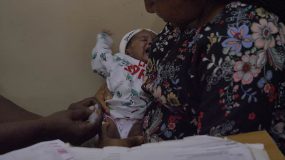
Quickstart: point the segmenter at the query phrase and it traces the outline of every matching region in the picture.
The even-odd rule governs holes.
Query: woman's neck
[[[173,25],[180,28],[183,30],[183,28],[188,28],[189,26],[197,28],[203,26],[209,22],[211,22],[215,17],[221,13],[225,6],[225,4],[210,4],[206,5],[205,9],[201,12],[200,16],[197,17],[193,20],[192,20],[188,23],[183,24],[179,25]]]

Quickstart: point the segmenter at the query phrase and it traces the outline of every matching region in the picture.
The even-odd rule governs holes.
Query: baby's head
[[[148,29],[136,29],[126,34],[122,39],[120,43],[120,53],[126,54],[134,58],[142,61],[147,62],[148,58],[148,54],[149,50],[148,49],[153,39],[156,35],[157,34],[153,31]]]

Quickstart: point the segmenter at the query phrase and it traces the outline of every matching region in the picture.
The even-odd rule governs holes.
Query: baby
[[[92,52],[92,69],[106,79],[107,89],[112,93],[112,97],[105,101],[110,110],[106,118],[116,130],[113,134],[113,138],[125,138],[136,135],[138,127],[134,127],[134,124],[143,118],[146,108],[147,99],[144,95],[144,93],[141,88],[147,60],[148,60],[148,49],[152,40],[157,35],[154,31],[147,29],[136,29],[126,34],[122,39],[120,43],[119,50],[120,52],[113,55],[111,50],[112,40],[109,34],[104,32],[98,34],[96,45]]]

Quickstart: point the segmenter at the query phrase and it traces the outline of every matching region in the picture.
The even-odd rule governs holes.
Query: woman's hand
[[[78,145],[96,135],[99,131],[101,127],[102,118],[98,118],[93,124],[88,120],[89,116],[94,112],[100,115],[97,116],[102,116],[101,113],[93,109],[89,109],[97,104],[95,97],[90,97],[75,103],[71,104],[67,110],[55,113],[42,119],[44,131],[45,131],[47,136],[53,135],[57,137],[54,138],[59,138],[64,141],[70,142],[72,144]]]
[[[87,108],[77,108],[77,109],[61,111],[40,119],[43,128],[42,135],[48,139],[50,139],[57,138],[75,145],[78,145],[89,139],[97,134],[101,126],[101,122],[91,123],[87,120],[90,115],[93,111]]]
[[[91,106],[95,106],[93,105],[97,104],[96,98],[94,97],[88,97],[90,98],[86,98],[78,102],[76,102],[71,104],[68,109],[71,110],[77,109],[88,108]]]
[[[98,133],[101,128],[102,120],[100,119],[91,124],[88,120],[89,116],[95,111],[90,110],[88,106],[96,104],[94,97],[88,98],[79,102],[71,104],[69,108],[70,109],[57,112],[51,115],[46,117],[34,116],[28,116],[31,114],[29,112],[25,113],[25,110],[15,105],[4,98],[0,97],[0,108],[12,107],[12,109],[2,113],[5,114],[13,113],[14,116],[20,115],[20,118],[18,120],[12,119],[9,121],[0,123],[0,154],[17,149],[21,148],[43,141],[56,139],[60,139],[66,142],[76,145],[80,144],[94,136]],[[21,113],[26,114],[22,117]]]

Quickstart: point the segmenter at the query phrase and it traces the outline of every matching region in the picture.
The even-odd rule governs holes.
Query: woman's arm
[[[109,75],[111,67],[113,64],[113,57],[111,47],[112,43],[112,39],[109,34],[105,32],[102,32],[97,35],[97,41],[95,46],[93,50],[92,51],[92,59],[91,63],[92,69],[95,73],[96,72],[105,78]]]
[[[16,104],[12,102],[4,97],[0,95],[0,123],[7,122],[17,121],[28,120],[36,119],[41,118],[41,116],[37,114],[30,112],[22,108]]]
[[[94,98],[90,98],[76,103],[72,104],[73,109],[66,110],[58,112],[46,117],[39,118],[23,119],[16,121],[12,121],[6,120],[1,116],[2,122],[0,125],[0,154],[17,149],[28,146],[35,143],[47,140],[57,139],[74,144],[79,144],[87,140],[96,134],[102,122],[90,123],[87,120],[89,116],[92,112],[88,107],[96,103]],[[15,111],[16,115],[11,109],[8,112],[10,116],[14,116],[19,115],[17,108]],[[3,100],[7,102],[7,99],[0,99],[0,108],[5,108],[8,107],[4,105]],[[7,114],[6,110],[2,110],[1,115]],[[19,111],[22,112],[21,108],[19,108]]]

